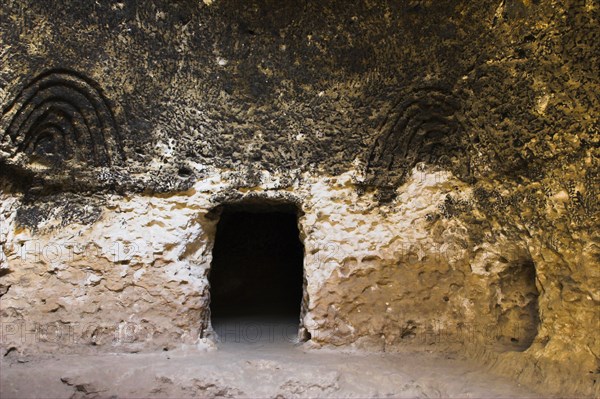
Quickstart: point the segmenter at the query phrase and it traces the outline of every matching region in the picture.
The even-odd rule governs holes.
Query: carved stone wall
[[[214,0],[93,2],[9,0],[0,5],[0,309],[2,320],[2,355],[48,352],[146,351],[210,345],[208,274],[219,206],[243,200],[292,204],[303,212],[298,222],[305,251],[306,290],[302,324],[311,337],[307,345],[363,348],[384,351],[415,349],[457,350],[536,387],[565,395],[598,395],[599,358],[600,212],[600,105],[598,4],[588,0],[503,1],[295,2]]]

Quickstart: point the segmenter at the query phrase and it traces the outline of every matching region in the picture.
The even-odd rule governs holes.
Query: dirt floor
[[[419,351],[393,354],[347,352],[311,349],[293,343],[295,336],[290,325],[233,321],[215,326],[222,339],[216,351],[208,346],[201,350],[179,350],[148,354],[107,354],[91,356],[63,356],[59,355],[31,358],[7,357],[1,362],[0,393],[1,398],[54,398],[225,397],[277,398],[285,397],[383,397],[530,398],[541,396],[511,381],[494,375],[456,355],[442,355]]]

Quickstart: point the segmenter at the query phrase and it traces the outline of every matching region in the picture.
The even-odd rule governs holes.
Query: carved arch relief
[[[27,169],[59,170],[98,167],[110,167],[122,163],[123,159],[120,136],[111,107],[95,82],[80,74],[65,70],[51,70],[40,75],[23,88],[12,102],[3,110],[0,125],[2,134],[1,149],[4,157],[14,164]]]
[[[457,116],[460,109],[460,103],[453,95],[441,89],[433,88],[423,88],[410,93],[395,105],[380,127],[378,135],[366,156],[366,185],[383,188],[393,188],[402,183],[407,174],[419,162],[433,163],[454,169],[463,168],[468,173],[469,158],[466,149],[466,138],[464,129]]]

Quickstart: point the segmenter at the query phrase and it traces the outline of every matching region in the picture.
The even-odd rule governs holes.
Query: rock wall
[[[309,345],[395,351],[407,349],[459,350],[529,384],[567,395],[599,395],[600,324],[599,135],[598,5],[591,1],[450,1],[360,2],[351,5],[339,2],[214,1],[81,3],[64,0],[52,3],[9,0],[0,7],[0,247],[0,306],[3,355],[46,352],[147,351],[211,345],[208,275],[219,205],[249,201],[290,204],[299,209],[299,226],[305,250],[306,300],[301,330]]]
[[[341,345],[351,344],[381,350],[419,339],[446,339],[445,333],[467,340],[475,336],[530,341],[529,329],[537,330],[537,308],[523,317],[538,302],[533,265],[523,244],[484,242],[485,250],[479,251],[465,241],[467,225],[444,214],[449,200],[470,204],[471,189],[446,172],[416,169],[408,182],[399,189],[397,198],[392,204],[380,205],[370,195],[360,197],[355,190],[356,175],[348,174],[332,177],[304,176],[291,187],[282,188],[275,182],[233,196],[224,203],[261,199],[301,205],[300,228],[305,249],[308,307],[303,323],[314,343]],[[214,202],[215,193],[228,191],[228,177],[214,173],[218,178],[198,184],[186,192],[159,196],[105,197],[102,202],[106,208],[98,220],[88,225],[69,224],[63,227],[39,225],[36,231],[17,226],[15,211],[24,207],[18,198],[5,201],[5,220],[9,220],[5,247],[7,275],[3,278],[8,291],[2,299],[6,320],[32,322],[21,326],[25,334],[6,335],[20,348],[34,347],[39,343],[30,332],[38,322],[69,326],[77,324],[83,329],[67,337],[81,344],[96,345],[95,334],[105,339],[113,338],[96,330],[96,323],[136,328],[135,340],[156,349],[165,343],[195,343],[208,326],[208,275],[216,221],[210,210],[223,202]],[[501,336],[486,335],[499,319],[503,321]],[[514,258],[501,258],[504,251]]]

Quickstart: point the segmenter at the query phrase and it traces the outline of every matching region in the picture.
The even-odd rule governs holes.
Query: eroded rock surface
[[[600,290],[600,192],[599,7],[594,1],[461,1],[345,2],[199,1],[48,2],[8,0],[0,8],[0,312],[2,319],[2,355],[8,357],[60,350],[64,353],[133,352],[211,346],[209,273],[220,206],[233,203],[285,204],[298,210],[298,224],[304,248],[305,291],[301,327],[307,345],[395,352],[407,349],[458,350],[522,382],[554,394],[598,396],[600,384]],[[282,384],[282,395],[321,395],[294,379]],[[190,385],[191,391],[221,388],[207,379]],[[320,390],[335,389],[337,379],[324,374]]]

